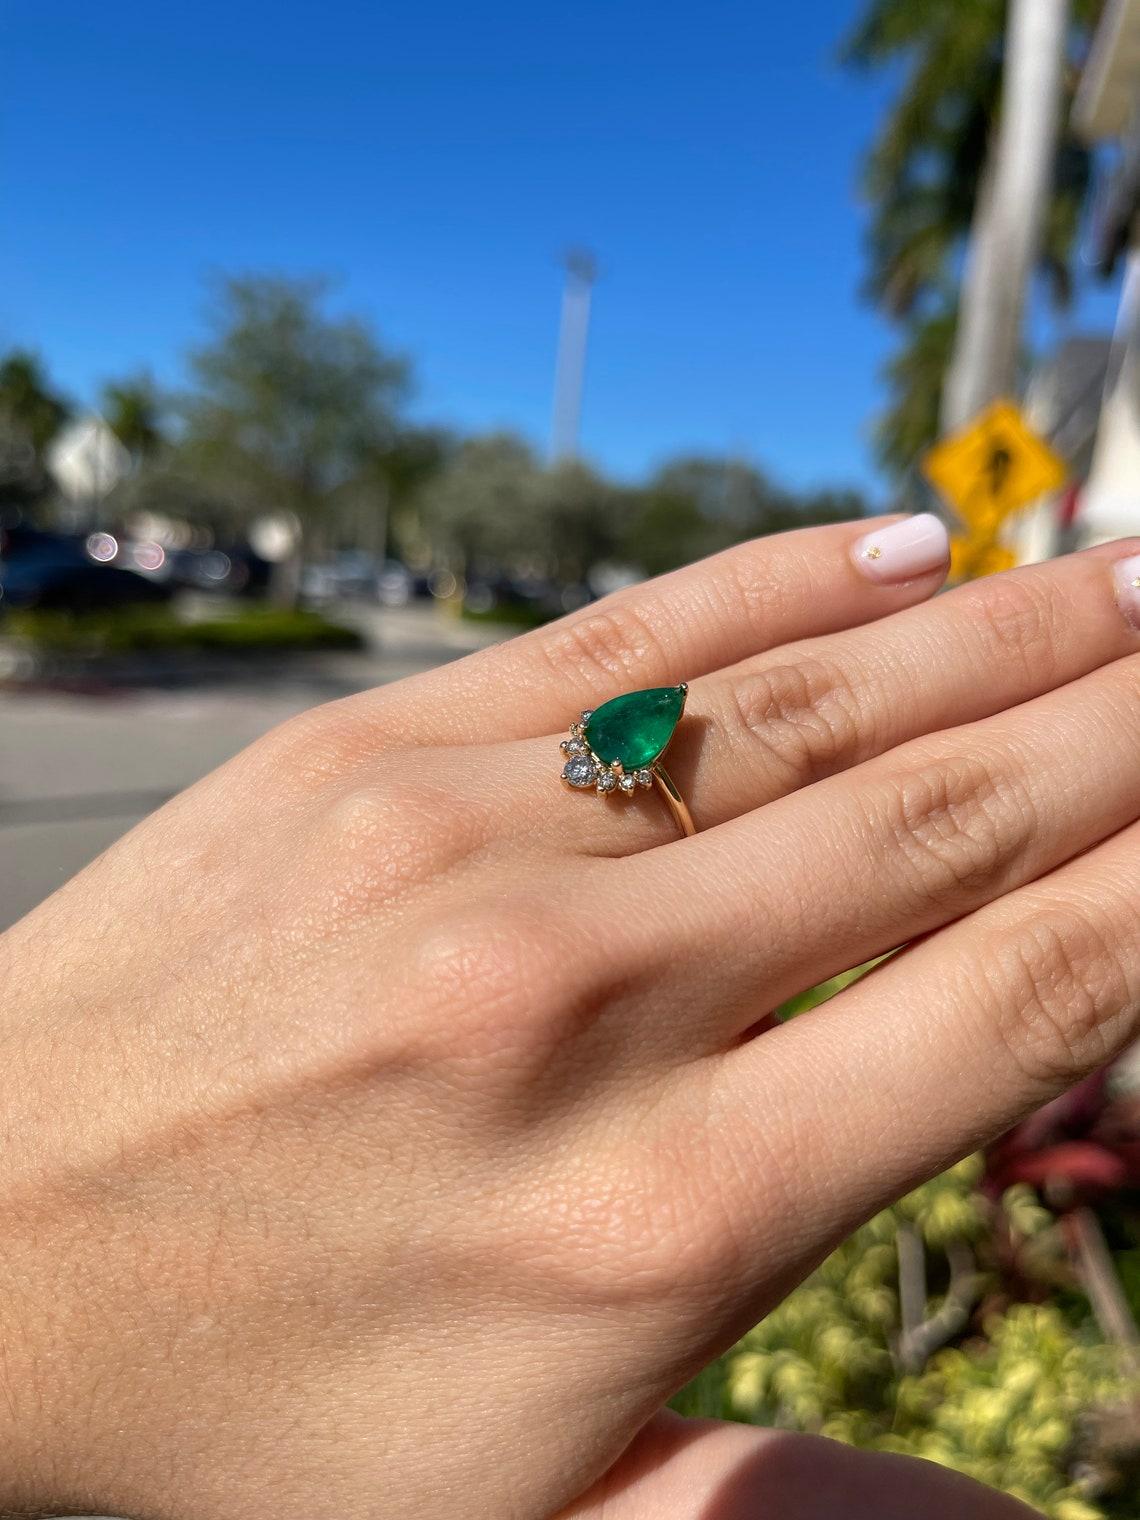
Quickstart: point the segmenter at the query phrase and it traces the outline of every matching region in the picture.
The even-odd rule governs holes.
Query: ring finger
[[[1063,685],[1140,648],[1132,600],[1122,608],[1119,598],[1136,595],[1116,567],[1133,563],[1136,544],[1113,544],[962,587],[936,600],[860,628],[780,648],[692,683],[682,722],[665,758],[670,774],[687,800],[700,831],[716,826],[927,733],[984,718]],[[515,747],[510,767],[522,787],[548,797],[541,825],[562,850],[569,842],[585,853],[622,856],[675,838],[675,829],[659,799],[647,795],[631,806],[623,798],[600,806],[579,795],[553,790],[560,758],[550,738]],[[567,721],[592,700],[589,691],[569,693]]]

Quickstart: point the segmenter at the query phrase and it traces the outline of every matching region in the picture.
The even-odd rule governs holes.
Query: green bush
[[[464,606],[459,610],[463,620],[475,623],[498,625],[524,630],[530,630],[541,626],[560,614],[554,611],[544,611],[532,604],[511,602],[501,602],[486,610],[479,610]]]
[[[362,640],[357,632],[329,621],[317,612],[253,605],[222,615],[195,621],[182,620],[166,607],[131,607],[76,615],[63,611],[21,611],[9,613],[0,627],[4,632],[51,654],[93,657],[116,654],[165,651],[194,652],[279,652],[361,648]]]
[[[683,1412],[819,1433],[861,1447],[911,1454],[956,1468],[1038,1507],[1055,1520],[1098,1520],[1140,1514],[1140,1509],[1118,1507],[1075,1479],[1075,1450],[1082,1423],[1094,1409],[1118,1406],[1130,1396],[1128,1382],[1115,1350],[1103,1344],[1089,1320],[1069,1319],[1057,1305],[1016,1303],[987,1317],[963,1342],[937,1351],[915,1375],[900,1371],[897,1353],[899,1324],[897,1239],[901,1227],[915,1231],[933,1264],[951,1242],[976,1243],[989,1231],[993,1205],[977,1190],[983,1165],[972,1157],[877,1216],[856,1232],[754,1330],[680,1394],[673,1405]],[[1037,1204],[1028,1189],[1012,1189],[1004,1210],[1011,1230],[1028,1236],[1051,1229],[1053,1217]]]

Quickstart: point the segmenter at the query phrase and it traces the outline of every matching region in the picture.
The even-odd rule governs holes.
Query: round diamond
[[[563,753],[570,756],[584,755],[589,753],[587,745],[582,740],[574,739],[562,740],[559,747]]]
[[[639,769],[635,774],[635,778],[637,785],[643,788],[650,788],[653,783],[653,779],[652,772],[647,769]]]
[[[636,784],[634,776],[630,775],[625,775],[620,778],[619,787],[622,792],[628,795],[634,792]]]
[[[613,770],[606,768],[598,772],[596,785],[599,795],[614,791],[618,785],[618,778]]]
[[[594,784],[597,777],[597,767],[594,761],[587,755],[574,755],[563,768],[562,773],[565,780],[573,787],[586,788]]]

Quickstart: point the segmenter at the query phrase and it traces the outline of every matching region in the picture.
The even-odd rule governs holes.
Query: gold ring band
[[[653,766],[654,779],[658,789],[666,802],[683,836],[690,837],[694,835],[696,830],[689,808],[666,770],[658,763]]]

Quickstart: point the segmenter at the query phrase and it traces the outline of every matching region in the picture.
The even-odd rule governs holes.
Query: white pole
[[[592,286],[597,273],[594,258],[584,251],[574,251],[567,256],[556,369],[551,448],[552,462],[577,456],[589,325]]]
[[[1069,0],[1010,0],[1003,82],[1003,101],[996,141],[978,202],[963,281],[954,354],[946,379],[941,417],[943,433],[962,427],[985,405],[1002,395],[1015,395],[1027,287],[1040,247],[1058,135],[1062,75],[1069,16]]]
[[[1082,546],[1136,534],[1140,529],[1140,242],[1134,242],[1128,257],[1118,313],[1108,380],[1102,405],[1089,477],[1085,485],[1078,521]]]

